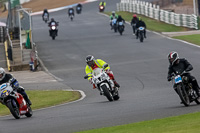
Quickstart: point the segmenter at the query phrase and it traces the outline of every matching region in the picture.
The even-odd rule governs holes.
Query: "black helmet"
[[[90,66],[92,66],[94,64],[94,60],[95,60],[94,56],[90,55],[89,54],[86,58],[86,63]]]
[[[179,58],[178,53],[173,51],[169,53],[168,56],[169,63],[172,65],[174,65],[174,64]]]
[[[47,12],[47,9],[44,9],[44,12]]]
[[[54,21],[54,18],[51,18],[51,21]]]

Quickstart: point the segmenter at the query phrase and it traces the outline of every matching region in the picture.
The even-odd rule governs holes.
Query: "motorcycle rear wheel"
[[[31,117],[33,113],[31,108],[30,105],[26,105],[28,106],[28,110],[30,110],[24,115],[27,117]]]
[[[15,109],[12,103],[12,99],[11,102],[10,100],[7,104],[7,108],[8,107],[11,113],[16,119],[20,119],[20,114],[19,109],[17,106]],[[16,101],[14,100],[13,100],[14,103]],[[16,103],[16,105],[17,105],[17,104]]]

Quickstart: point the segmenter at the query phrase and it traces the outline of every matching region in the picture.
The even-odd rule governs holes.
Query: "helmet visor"
[[[93,59],[92,61],[88,61],[87,63],[89,67],[90,66],[91,67],[94,63]]]
[[[0,76],[1,79],[3,77],[3,73],[1,73]]]

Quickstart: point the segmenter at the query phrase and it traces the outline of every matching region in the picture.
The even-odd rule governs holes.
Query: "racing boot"
[[[120,88],[120,86],[116,81],[115,79],[114,82],[115,87]]]
[[[96,87],[95,83],[94,85],[93,83],[93,89],[97,88]]]

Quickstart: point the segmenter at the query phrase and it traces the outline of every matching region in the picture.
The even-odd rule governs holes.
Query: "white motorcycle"
[[[119,97],[118,88],[116,87],[114,87],[114,83],[107,74],[102,68],[97,68],[93,70],[92,77],[92,81],[97,87],[100,92],[100,94],[101,94],[107,97],[108,100],[111,101],[117,100],[121,97]],[[84,78],[87,79],[89,76],[86,75]]]
[[[18,119],[23,115],[25,115],[27,117],[31,117],[33,113],[31,108],[30,106],[25,100],[21,94],[13,90],[13,89],[10,84],[11,83],[5,83],[0,86],[0,102],[4,105],[6,105],[9,109],[12,115],[17,119]]]

